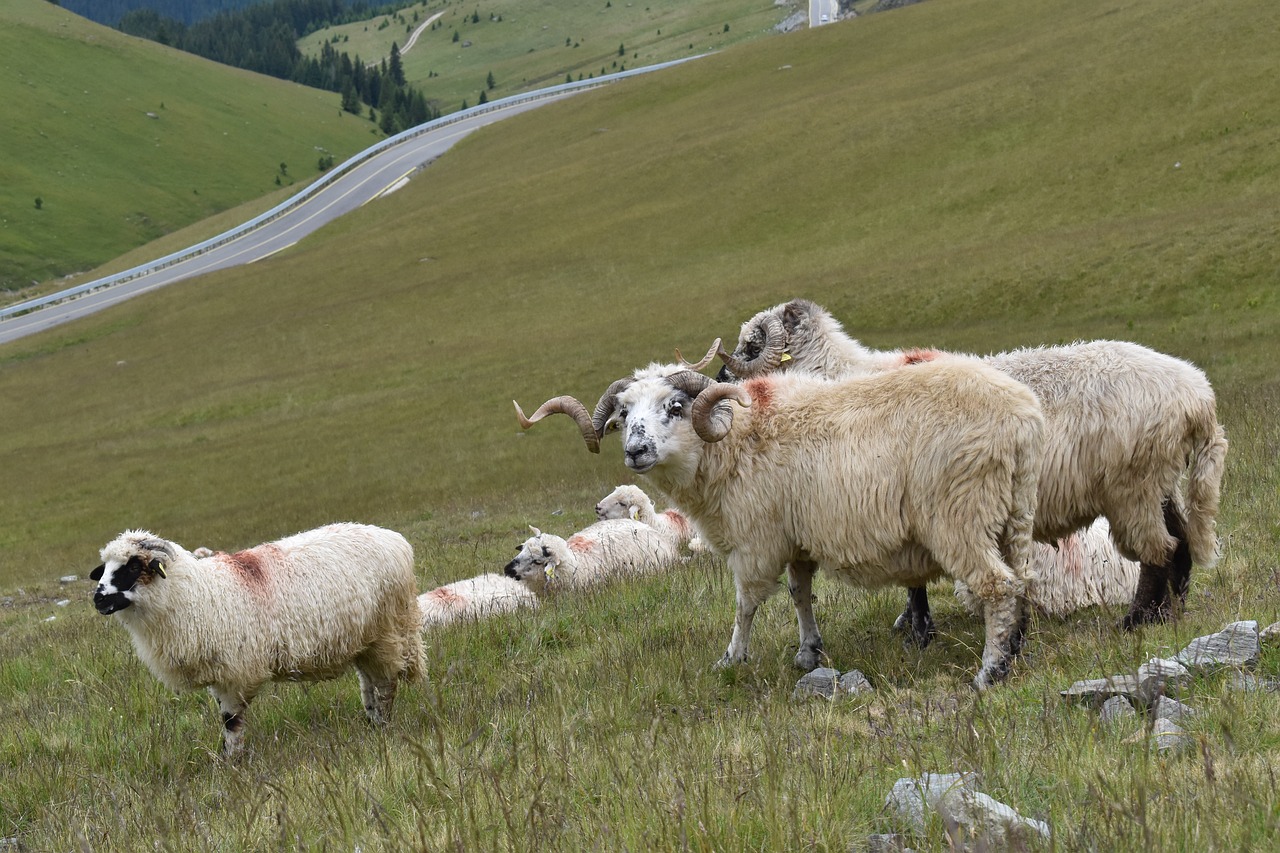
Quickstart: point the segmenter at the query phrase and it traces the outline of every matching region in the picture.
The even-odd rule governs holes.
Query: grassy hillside
[[[0,293],[50,278],[86,270],[179,228],[275,190],[281,162],[287,166],[282,183],[306,182],[317,174],[321,149],[341,160],[374,141],[369,123],[339,111],[338,96],[217,65],[92,23],[43,0],[13,0],[0,6],[0,96],[11,119],[0,137],[0,159],[7,165],[0,191]]]
[[[0,689],[11,698],[0,753],[10,772],[0,802],[0,833],[34,849],[436,848],[491,849],[837,849],[899,826],[881,807],[895,778],[923,771],[978,770],[986,793],[1051,823],[1060,849],[1239,850],[1274,846],[1280,800],[1274,694],[1229,692],[1222,674],[1192,683],[1194,750],[1157,758],[1133,727],[1104,728],[1056,695],[1074,680],[1122,671],[1237,618],[1280,619],[1274,560],[1280,541],[1280,382],[1277,377],[1280,168],[1272,38],[1280,13],[1269,0],[1208,4],[935,0],[905,9],[757,43],[545,107],[475,133],[401,190],[262,263],[170,287],[0,351],[0,399],[8,416],[0,447],[0,584],[14,600],[0,611]],[[794,622],[785,595],[761,609],[749,663],[727,674],[710,671],[730,636],[734,591],[721,562],[702,557],[668,577],[549,602],[543,609],[431,637],[430,683],[407,688],[385,736],[364,727],[353,680],[268,690],[250,711],[248,762],[230,769],[215,765],[217,714],[204,694],[171,695],[140,666],[122,631],[89,608],[87,581],[61,588],[55,578],[95,566],[98,548],[125,527],[144,526],[192,547],[235,548],[340,518],[401,529],[415,545],[423,587],[500,568],[531,524],[565,534],[589,520],[593,501],[628,476],[615,439],[592,457],[566,418],[520,435],[510,407],[569,392],[592,404],[608,383],[643,362],[698,350],[760,308],[798,294],[825,304],[872,346],[934,345],[983,351],[1080,338],[1128,338],[1195,361],[1214,381],[1231,444],[1220,525],[1225,555],[1215,570],[1197,569],[1182,621],[1123,636],[1111,612],[1040,621],[1008,685],[979,697],[967,691],[983,633],[941,585],[932,591],[942,635],[925,653],[906,652],[888,630],[902,594],[856,592],[819,579],[817,612],[834,666],[865,671],[879,692],[846,706],[792,705]],[[944,849],[942,826],[913,846]],[[1262,674],[1280,675],[1275,649],[1264,654]]]
[[[402,50],[419,24],[440,13],[440,17],[402,57],[406,78],[446,113],[460,108],[463,101],[475,106],[483,89],[491,99],[588,76],[657,63],[719,49],[773,33],[773,26],[791,13],[807,7],[800,3],[778,6],[771,0],[702,0],[696,3],[667,0],[610,3],[600,0],[494,0],[481,4],[442,0],[427,0],[406,6],[396,14],[319,30],[299,42],[304,53],[319,54],[321,43],[332,40],[336,49],[372,62],[388,57],[393,42]],[[496,86],[487,90],[488,75],[492,73]]]

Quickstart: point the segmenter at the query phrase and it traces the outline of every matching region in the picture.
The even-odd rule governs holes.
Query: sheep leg
[[[363,705],[368,718],[374,725],[382,726],[388,723],[398,687],[398,682],[394,675],[388,678],[381,678],[362,667],[357,667]]]
[[[1020,596],[1007,594],[983,600],[983,609],[985,620],[985,643],[982,658],[982,667],[973,682],[975,689],[983,690],[1003,680],[1008,674],[1013,657],[1022,647],[1022,628],[1020,624],[1024,614],[1020,614]]]
[[[813,605],[812,583],[817,567],[813,562],[806,560],[798,560],[789,564],[787,570],[789,591],[796,611],[800,646],[794,662],[797,667],[806,671],[810,671],[817,667],[823,658],[823,642],[814,616]]]
[[[893,624],[894,630],[906,633],[903,645],[913,645],[920,649],[925,649],[936,635],[936,628],[931,616],[926,587],[908,587],[908,598],[906,608]]]
[[[249,704],[253,697],[225,691],[210,687],[209,691],[218,702],[223,726],[221,754],[223,759],[230,760],[242,752],[244,743],[245,713]]]
[[[753,583],[744,579],[748,571],[744,566],[741,558],[731,554],[729,558],[729,564],[735,578],[736,598],[736,608],[734,626],[729,646],[724,655],[716,664],[716,668],[723,668],[739,664],[746,660],[749,638],[754,617],[759,606],[776,586],[777,573],[766,583]],[[761,573],[753,572],[752,577],[759,577]]]
[[[1167,564],[1170,589],[1180,605],[1185,604],[1192,566],[1192,560],[1185,521],[1175,502],[1167,498],[1163,507],[1166,528],[1171,536],[1178,540]]]

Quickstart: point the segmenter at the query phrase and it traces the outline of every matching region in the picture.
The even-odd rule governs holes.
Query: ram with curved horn
[[[1038,402],[1024,386],[989,368],[957,360],[833,384],[806,376],[773,375],[738,384],[721,383],[689,370],[648,368],[610,386],[596,408],[596,433],[621,430],[625,465],[645,477],[686,513],[733,572],[737,596],[734,632],[720,665],[744,661],[754,614],[787,568],[801,638],[796,664],[809,670],[821,661],[824,647],[812,610],[812,574],[819,566],[857,586],[918,585],[943,574],[966,581],[981,602],[987,627],[981,667],[973,684],[982,689],[1003,678],[1021,644],[1042,423]]]
[[[1190,363],[1132,343],[1095,340],[1068,345],[1022,349],[984,357],[982,362],[1027,385],[1040,398],[1047,427],[1035,524],[1036,540],[1054,547],[1101,516],[1109,521],[1112,539],[1123,557],[1141,563],[1136,586],[1127,578],[1128,564],[1117,560],[1108,563],[1134,591],[1123,628],[1168,618],[1186,598],[1192,564],[1212,565],[1218,555],[1215,524],[1228,441],[1216,417],[1215,394],[1205,374]],[[737,346],[718,378],[761,376],[776,370],[801,371],[833,380],[885,372],[954,356],[937,350],[872,350],[848,335],[833,315],[810,300],[796,299],[760,312],[743,324]],[[934,632],[924,588],[913,590],[895,627],[910,629],[917,644],[926,645]],[[1083,587],[1074,597],[1083,607],[1095,598]],[[783,365],[774,352],[789,356]]]

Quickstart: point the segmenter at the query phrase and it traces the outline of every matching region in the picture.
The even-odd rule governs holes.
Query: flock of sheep
[[[173,689],[208,688],[223,710],[223,755],[241,750],[246,706],[267,681],[331,678],[354,665],[369,719],[384,723],[399,684],[422,672],[422,629],[535,604],[546,592],[670,566],[691,549],[721,554],[734,576],[737,604],[732,636],[720,666],[745,660],[754,613],[786,573],[799,627],[798,666],[810,670],[822,660],[823,645],[813,612],[812,578],[820,567],[861,587],[906,586],[907,607],[894,625],[922,647],[935,635],[925,587],[933,578],[951,577],[961,602],[985,620],[985,643],[974,685],[981,690],[1003,679],[1022,647],[1030,607],[1058,615],[1086,605],[1128,603],[1125,628],[1168,618],[1185,598],[1192,564],[1210,565],[1216,557],[1215,521],[1227,446],[1208,379],[1194,365],[1134,344],[1106,341],[1019,350],[981,358],[933,350],[871,351],[849,336],[827,310],[804,299],[763,310],[744,324],[732,354],[716,341],[701,361],[648,365],[609,385],[592,412],[571,395],[550,399],[529,417],[515,407],[525,429],[553,413],[572,416],[592,453],[608,431],[621,431],[624,463],[679,507],[660,514],[639,487],[623,486],[597,504],[598,522],[566,539],[534,529],[502,574],[488,573],[417,595],[411,547],[397,532],[361,525],[335,524],[235,554],[195,554],[144,531],[128,531],[102,549],[94,606],[121,619],[151,672]],[[725,365],[714,379],[700,372],[718,355]]]

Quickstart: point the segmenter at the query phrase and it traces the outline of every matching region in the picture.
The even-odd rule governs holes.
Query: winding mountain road
[[[117,284],[105,278],[102,287],[16,315],[0,315],[0,345],[49,329],[168,284],[216,270],[252,263],[285,249],[332,220],[402,186],[413,173],[448,150],[463,137],[488,124],[577,94],[587,88],[567,88],[563,85],[533,94],[538,98],[505,105],[500,101],[394,144],[360,162],[282,214],[239,235],[175,261],[147,269]],[[674,65],[688,59],[598,78],[596,85]]]

